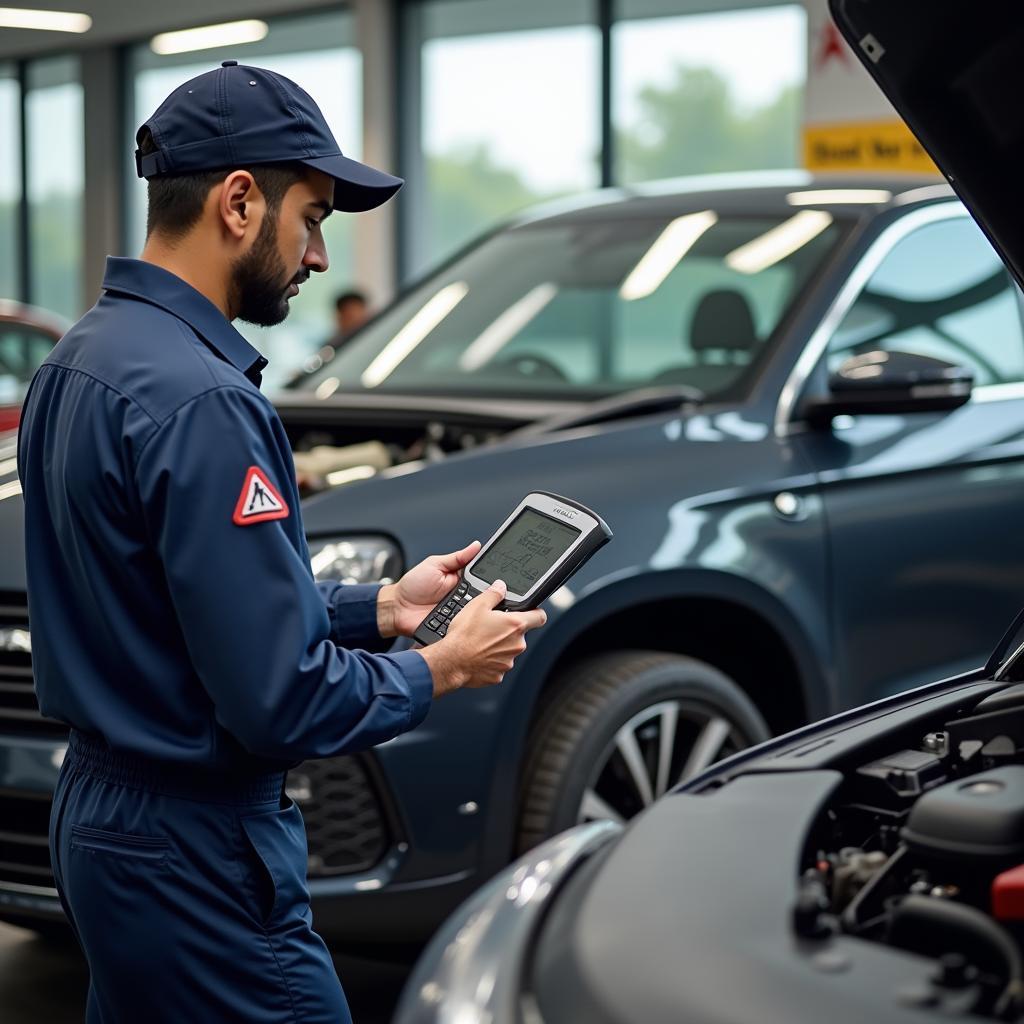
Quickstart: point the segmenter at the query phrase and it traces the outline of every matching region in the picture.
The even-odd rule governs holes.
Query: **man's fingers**
[[[458,572],[468,564],[480,549],[481,545],[477,539],[464,548],[458,551],[443,555],[436,556],[442,569],[447,572]]]
[[[480,601],[486,608],[493,609],[504,600],[507,592],[506,584],[501,580],[495,580],[488,588],[470,602],[470,605]]]
[[[544,625],[547,620],[547,614],[540,608],[523,612],[508,613],[526,632]]]

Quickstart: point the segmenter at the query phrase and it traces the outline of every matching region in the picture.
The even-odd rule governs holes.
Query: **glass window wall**
[[[78,58],[61,57],[35,61],[28,65],[26,88],[27,192],[29,207],[29,299],[33,304],[75,319],[83,310],[82,266],[83,262],[84,169],[83,95]]]
[[[693,174],[798,167],[802,87],[806,76],[806,16],[803,6],[792,4],[679,15],[679,5],[662,0],[620,0],[612,33],[614,151],[616,180],[624,183]]]
[[[419,62],[418,112],[414,112],[415,138],[409,138],[408,174],[422,176],[422,182],[410,180],[408,192],[417,199],[409,210],[407,269],[418,274],[500,220],[537,200],[597,186],[600,175],[600,33],[593,22],[594,6],[587,0],[568,0],[555,6],[545,0],[524,0],[512,5],[500,0],[445,0],[407,7],[406,30]]]

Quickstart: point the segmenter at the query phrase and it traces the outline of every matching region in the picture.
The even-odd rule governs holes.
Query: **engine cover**
[[[1024,859],[1024,766],[1008,765],[938,787],[920,797],[911,812],[901,835],[907,846],[920,854],[938,858],[972,858],[989,860]]]

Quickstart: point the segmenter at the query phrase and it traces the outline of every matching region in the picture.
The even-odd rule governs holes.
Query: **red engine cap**
[[[998,920],[1011,921],[1024,920],[1024,864],[1001,873],[993,880],[991,890],[992,914]]]

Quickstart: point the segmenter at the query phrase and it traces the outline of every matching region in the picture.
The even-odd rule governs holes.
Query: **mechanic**
[[[468,605],[444,640],[426,649],[384,653],[392,636],[410,636],[479,548],[475,542],[459,552],[427,559],[391,586],[315,583],[310,567],[288,439],[274,408],[258,389],[265,361],[230,324],[235,317],[261,326],[279,323],[308,275],[329,267],[321,224],[332,208],[354,212],[375,208],[396,193],[402,180],[344,157],[314,101],[280,74],[227,62],[175,89],[138,133],[138,174],[149,181],[147,241],[140,260],[109,259],[99,302],[64,337],[35,377],[25,407],[19,444],[37,694],[42,712],[73,727],[50,818],[50,853],[62,902],[90,966],[87,1022],[332,1022],[351,1019],[326,946],[311,927],[303,817],[283,792],[285,769],[302,760],[365,749],[417,726],[440,693],[499,682],[545,614],[497,612],[505,588],[500,582]]]

